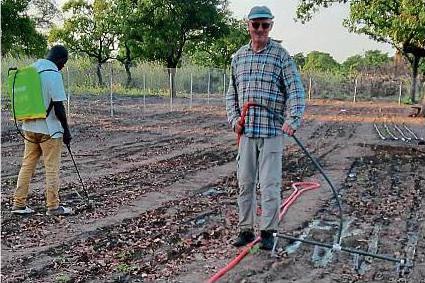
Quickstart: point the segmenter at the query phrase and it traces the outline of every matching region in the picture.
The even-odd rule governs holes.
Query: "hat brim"
[[[255,14],[248,16],[249,21],[250,20],[255,19],[261,19],[259,18],[268,19],[272,19],[275,17],[269,14],[260,13],[262,14],[260,14]]]

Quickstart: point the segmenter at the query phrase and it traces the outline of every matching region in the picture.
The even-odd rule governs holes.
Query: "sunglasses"
[[[261,25],[263,30],[266,30],[270,28],[272,24],[273,23],[267,22],[261,22],[263,23],[257,22],[253,22],[251,23],[252,27],[256,30],[259,29],[260,25]]]

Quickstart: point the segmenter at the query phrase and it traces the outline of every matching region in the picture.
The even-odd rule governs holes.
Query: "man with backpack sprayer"
[[[305,109],[304,98],[304,90],[299,73],[292,59],[285,49],[277,42],[269,38],[269,33],[273,25],[273,16],[269,8],[262,6],[252,7],[248,17],[248,29],[251,39],[250,43],[240,48],[232,58],[232,75],[228,92],[226,96],[226,109],[229,123],[240,138],[237,160],[237,174],[239,186],[238,206],[239,210],[239,236],[233,244],[238,247],[246,245],[255,239],[254,230],[256,207],[256,183],[259,182],[261,193],[262,218],[260,223],[261,237],[260,249],[273,250],[273,234],[277,231],[279,219],[279,209],[281,201],[282,160],[283,144],[282,134],[292,135],[299,126]],[[285,116],[285,108],[289,103],[289,113]],[[246,117],[241,117],[242,112],[246,113]]]
[[[29,214],[34,212],[31,208],[27,206],[27,200],[31,178],[34,173],[39,158],[43,156],[44,165],[46,174],[46,183],[45,196],[46,194],[47,215],[68,215],[72,213],[72,209],[60,205],[59,194],[59,172],[62,142],[69,147],[71,136],[67,121],[65,110],[63,102],[67,100],[64,88],[62,77],[59,71],[63,68],[68,59],[68,51],[64,46],[56,45],[50,49],[45,59],[39,59],[32,65],[39,74],[44,105],[46,110],[46,118],[36,118],[22,119],[23,123],[22,128],[24,132],[25,144],[24,154],[21,168],[18,177],[16,189],[14,195],[12,213],[19,214]],[[12,87],[13,95],[15,95],[15,82],[17,75],[15,74]],[[15,104],[11,107],[15,108]]]

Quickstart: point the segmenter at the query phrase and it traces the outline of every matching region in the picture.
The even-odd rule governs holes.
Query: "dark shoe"
[[[24,215],[33,213],[34,211],[34,210],[27,206],[23,207],[21,207],[13,206],[11,212],[11,213],[16,214]]]
[[[253,230],[244,230],[239,233],[238,238],[234,241],[233,246],[237,247],[241,247],[246,245],[255,240],[255,236],[253,232]]]
[[[273,233],[276,233],[276,230],[270,230],[266,231],[262,230],[261,232],[261,236],[260,249],[267,250],[269,251],[273,249],[274,241]]]
[[[59,208],[53,209],[48,209],[46,213],[46,215],[61,216],[69,215],[73,212],[71,208],[69,208],[62,206],[57,207]]]

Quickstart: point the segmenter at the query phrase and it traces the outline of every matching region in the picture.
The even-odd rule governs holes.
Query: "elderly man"
[[[273,246],[273,233],[277,231],[279,219],[279,210],[281,199],[282,162],[283,142],[283,133],[291,136],[300,125],[301,119],[305,109],[304,98],[304,91],[299,72],[289,54],[280,44],[269,37],[269,33],[273,26],[273,16],[269,8],[262,6],[257,6],[252,8],[248,16],[248,29],[251,39],[249,43],[238,50],[234,55],[232,61],[232,75],[229,89],[226,98],[226,109],[229,122],[236,133],[241,136],[237,159],[237,173],[239,189],[238,203],[239,211],[239,235],[234,244],[237,247],[245,245],[255,239],[254,228],[256,209],[256,185],[259,181],[261,193],[261,203],[262,211],[260,227],[261,233],[260,249],[271,250]],[[240,117],[245,111],[247,116]]]

